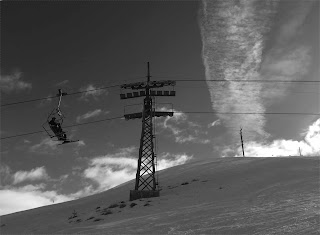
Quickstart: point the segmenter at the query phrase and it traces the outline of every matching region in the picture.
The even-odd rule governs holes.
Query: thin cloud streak
[[[80,91],[87,91],[81,95],[80,100],[90,101],[89,100],[90,97],[96,100],[98,100],[98,97],[104,94],[108,95],[108,91],[100,89],[96,89],[98,88],[91,84],[90,84],[85,87],[80,88]]]
[[[66,85],[69,81],[70,80],[64,80],[60,82],[55,85],[56,86],[62,86]]]
[[[78,123],[82,121],[83,120],[85,120],[91,118],[96,117],[102,114],[102,110],[100,109],[95,109],[97,110],[90,111],[82,115],[80,115],[76,118],[76,122]]]
[[[214,127],[220,125],[221,125],[221,123],[220,119],[218,119],[212,122],[213,123],[208,124],[208,128]]]
[[[48,137],[47,137],[43,139],[42,139],[40,143],[30,146],[29,151],[37,153],[44,153],[51,154],[55,154],[59,152],[60,152],[57,148],[58,143],[59,145],[58,141],[55,141]]]

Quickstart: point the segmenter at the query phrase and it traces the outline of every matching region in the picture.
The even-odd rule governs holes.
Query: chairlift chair
[[[57,141],[61,141],[63,142],[58,145],[60,145],[68,143],[77,142],[80,140],[72,140],[67,138],[67,135],[65,131],[63,131],[62,126],[64,119],[65,118],[60,109],[61,99],[63,95],[67,95],[67,93],[63,93],[60,88],[59,90],[59,94],[56,95],[60,98],[59,99],[58,106],[52,110],[50,114],[48,116],[46,121],[42,126],[50,138],[57,138],[56,142]]]

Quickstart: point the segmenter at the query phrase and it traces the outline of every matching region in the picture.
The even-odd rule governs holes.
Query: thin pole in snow
[[[243,140],[242,133],[242,129],[241,127],[240,132],[241,141],[242,149],[243,157],[245,157],[244,151]]]

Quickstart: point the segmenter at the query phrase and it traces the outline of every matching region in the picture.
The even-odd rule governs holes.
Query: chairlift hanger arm
[[[67,95],[67,93],[63,92],[62,93],[62,89],[58,89],[58,93],[59,92],[56,96],[60,97],[59,98],[58,105],[56,109],[57,110],[57,114],[60,116],[63,116],[61,111],[60,108],[62,97],[63,96]]]

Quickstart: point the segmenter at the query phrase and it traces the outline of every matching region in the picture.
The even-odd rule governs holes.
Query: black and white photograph
[[[305,235],[320,234],[320,0],[25,0],[1,0],[0,5],[0,76],[0,235],[60,234],[161,235],[221,235]]]

